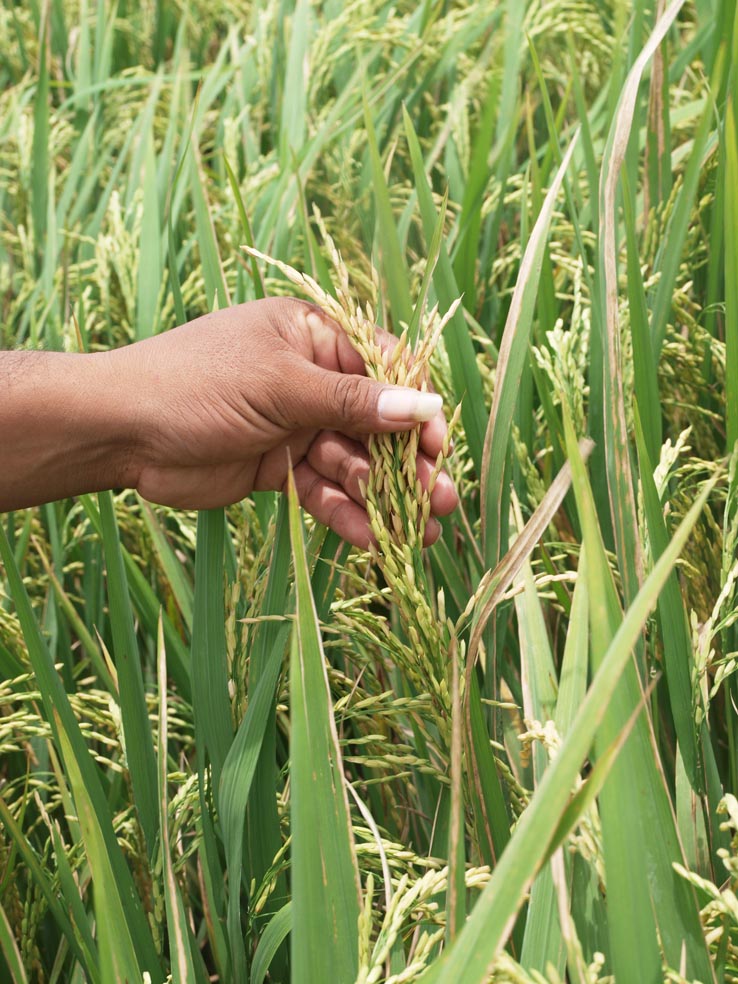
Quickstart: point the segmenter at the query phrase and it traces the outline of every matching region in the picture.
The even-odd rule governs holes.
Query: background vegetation
[[[296,289],[277,266],[248,258],[244,242],[310,275],[359,334],[369,330],[355,304],[370,304],[376,321],[418,344],[433,331],[429,305],[444,314],[462,297],[430,355],[431,378],[456,420],[450,468],[463,498],[437,545],[420,557],[411,461],[402,442],[375,443],[369,497],[380,547],[374,558],[347,548],[271,493],[200,517],[149,506],[130,492],[100,494],[3,517],[0,526],[0,975],[4,981],[342,982],[737,981],[738,771],[736,600],[738,521],[738,156],[733,1],[660,2],[605,0],[482,0],[475,2],[117,0],[3,2],[0,8],[0,346],[94,350],[125,344],[227,303]]]

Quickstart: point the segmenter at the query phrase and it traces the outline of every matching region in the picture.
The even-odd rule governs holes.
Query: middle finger
[[[367,450],[361,442],[351,440],[344,435],[333,431],[322,431],[313,442],[307,454],[307,459],[312,468],[326,479],[343,488],[354,501],[363,505],[365,501],[360,488],[368,484],[370,464]],[[438,475],[431,497],[431,510],[434,515],[444,516],[452,512],[458,503],[458,497],[452,480],[444,471]],[[417,475],[423,488],[427,489],[434,467],[434,461],[422,452],[417,455],[416,465]]]

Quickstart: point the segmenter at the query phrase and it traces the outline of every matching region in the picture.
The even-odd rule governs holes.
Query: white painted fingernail
[[[378,410],[380,417],[389,422],[396,422],[409,421],[422,422],[432,419],[442,408],[442,399],[440,395],[403,387],[386,387],[379,396],[378,405]]]

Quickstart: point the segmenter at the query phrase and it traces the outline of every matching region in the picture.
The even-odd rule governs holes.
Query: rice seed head
[[[441,720],[449,722],[448,733],[442,739],[450,742],[450,695],[447,683],[449,646],[453,631],[444,611],[434,614],[421,553],[431,509],[430,496],[448,455],[450,438],[460,418],[460,406],[455,409],[448,432],[434,466],[428,486],[424,488],[417,475],[420,425],[407,432],[371,435],[368,444],[370,471],[367,483],[361,486],[373,539],[369,554],[379,567],[391,591],[413,653],[416,681],[440,703]],[[418,340],[413,352],[406,327],[391,350],[380,344],[374,321],[374,304],[361,305],[355,298],[348,270],[317,208],[312,212],[333,269],[336,297],[325,291],[313,278],[251,247],[243,247],[249,255],[275,266],[285,277],[336,321],[362,359],[368,376],[382,382],[428,390],[429,363],[445,327],[459,308],[458,298],[441,317],[437,306],[421,313]],[[378,283],[375,272],[371,273],[374,285]]]

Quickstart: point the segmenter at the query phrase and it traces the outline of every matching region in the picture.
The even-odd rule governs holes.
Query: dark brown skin
[[[136,488],[145,499],[177,508],[212,508],[237,502],[254,490],[284,490],[291,460],[302,506],[353,544],[365,547],[371,539],[359,484],[368,477],[367,434],[408,429],[423,420],[417,468],[421,481],[426,485],[447,430],[439,398],[371,381],[364,373],[363,363],[340,328],[317,307],[288,297],[246,303],[202,317],[165,333],[111,352],[88,355],[34,352],[0,352],[0,511],[22,508],[82,493],[121,487]],[[442,473],[431,496],[434,516],[448,515],[459,501],[450,478]],[[432,518],[425,542],[434,542],[441,526]],[[382,336],[383,345],[392,346],[390,336]]]

